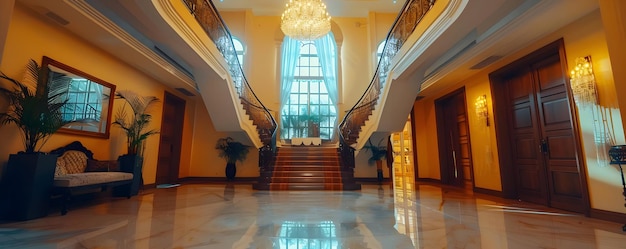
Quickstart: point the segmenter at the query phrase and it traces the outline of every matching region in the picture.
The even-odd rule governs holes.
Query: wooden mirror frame
[[[58,130],[59,133],[62,133],[95,137],[108,139],[110,135],[111,118],[112,114],[114,95],[116,86],[110,83],[79,70],[45,56],[42,58],[42,68],[46,70],[44,82],[48,83],[50,74],[54,72],[63,74],[72,78],[79,78],[86,79],[89,84],[96,83],[104,87],[103,88],[101,102],[100,119],[93,122],[80,122],[69,124]],[[98,124],[97,126],[91,125],[92,130],[87,124],[94,124]],[[84,105],[88,105],[89,104],[86,99]],[[68,93],[68,98],[69,98],[72,93]],[[105,92],[108,87],[109,93]],[[72,102],[68,102],[69,105]]]

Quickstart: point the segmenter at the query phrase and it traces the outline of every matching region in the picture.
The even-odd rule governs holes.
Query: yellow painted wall
[[[611,73],[615,79],[615,86],[616,92],[621,93],[626,92],[626,70],[622,70],[626,67],[626,45],[626,15],[626,2],[622,0],[598,0],[601,11],[602,21],[605,28],[605,34],[607,38],[608,50],[611,54],[610,63],[612,67],[616,69]],[[622,107],[619,111],[623,117],[626,117],[626,95],[620,94],[617,100],[618,106]],[[622,126],[626,126],[626,119],[622,119]]]
[[[495,190],[500,191],[502,188],[500,178],[500,170],[498,162],[497,145],[493,119],[493,108],[489,85],[489,80],[487,75],[481,74],[466,81],[466,93],[467,109],[469,123],[472,154],[472,158],[475,186],[479,188]],[[487,122],[484,118],[480,118],[476,115],[475,108],[475,100],[481,95],[486,95],[487,99],[489,116],[489,126],[487,126]]]
[[[365,72],[371,72],[371,59],[370,50],[371,44],[369,43],[367,25],[360,25],[368,22],[367,18],[334,18],[333,20],[340,26],[344,39],[341,49],[343,75],[341,88],[343,93],[340,103],[338,113],[343,116],[345,110],[352,108],[363,93],[369,84],[374,74]]]
[[[245,44],[246,49],[244,71],[251,86],[263,103],[275,114],[279,114],[280,102],[280,53],[283,36],[280,26],[280,16],[255,16],[249,11],[236,11],[234,12],[222,12],[221,15],[232,34],[240,38]],[[365,90],[370,82],[374,71],[373,64],[376,47],[379,41],[385,38],[389,29],[395,20],[396,14],[376,13],[370,13],[368,18],[332,18],[333,23],[338,26],[343,38],[341,46],[342,79],[340,85],[342,96],[339,105],[339,114],[343,115],[344,111],[352,107]],[[355,177],[376,177],[376,167],[367,164],[367,157],[364,153],[356,157],[357,165],[355,172]],[[200,168],[190,171],[191,176],[195,172],[203,175],[207,174],[212,175],[216,173],[212,169],[210,173],[205,169]],[[202,160],[209,159],[210,155],[201,155]],[[385,168],[385,177],[389,176],[386,168]],[[197,153],[194,149],[194,159]]]
[[[246,50],[244,69],[249,82],[263,103],[269,108],[277,112],[280,106],[280,52],[283,35],[280,29],[280,16],[255,16],[249,11],[236,11],[234,12],[222,12],[221,15],[232,34],[242,39],[245,44]],[[343,97],[339,104],[340,113],[353,106],[364,91],[371,80],[373,74],[372,57],[377,45],[370,42],[371,38],[380,41],[385,37],[395,18],[396,14],[370,13],[370,18],[333,18],[332,20],[340,29],[344,38],[341,50],[343,68],[341,86]]]
[[[578,57],[591,56],[599,94],[600,106],[606,108],[607,116],[612,127],[617,144],[624,144],[624,131],[618,107],[617,94],[607,46],[605,33],[599,11],[582,19],[565,29],[566,50],[569,68],[573,68],[575,64],[574,60]],[[623,200],[619,200],[621,189],[621,178],[617,167],[608,165],[606,161],[598,161],[597,158],[606,158],[608,147],[597,147],[594,141],[594,129],[593,116],[589,108],[578,108],[579,115],[588,176],[590,197],[593,208],[618,212],[624,212]],[[577,35],[581,33],[587,34],[584,36]]]
[[[434,100],[459,87],[465,86],[469,120],[475,181],[476,187],[498,191],[501,191],[500,166],[498,162],[498,153],[492,115],[493,111],[492,99],[488,74],[560,38],[564,39],[568,67],[572,68],[576,57],[591,55],[596,78],[600,94],[601,105],[607,108],[611,118],[610,122],[615,134],[617,144],[624,144],[624,132],[615,85],[609,57],[604,29],[599,11],[594,12],[559,30],[485,68],[480,72],[446,91],[423,99],[415,103],[415,132],[417,139],[418,176],[422,178],[440,179],[434,107]],[[593,124],[587,111],[580,111],[581,137],[583,141],[585,161],[584,165],[587,176],[592,208],[623,213],[623,200],[621,196],[621,181],[616,166],[598,165],[596,158],[596,152],[593,140]],[[491,126],[487,127],[477,116],[474,109],[474,102],[477,97],[483,94],[487,95]]]
[[[163,84],[122,62],[101,49],[90,44],[59,26],[42,19],[36,14],[16,3],[9,28],[0,70],[13,78],[21,79],[27,63],[31,58],[41,63],[41,59],[44,55],[116,85],[117,90],[131,90],[144,95],[152,95],[162,99],[166,89]],[[75,140],[79,140],[89,149],[93,151],[96,159],[106,160],[115,159],[119,156],[126,153],[125,136],[120,128],[112,127],[110,139],[105,139],[63,134],[54,134],[41,150],[46,151],[65,145]],[[0,148],[0,163],[4,164],[8,159],[8,155],[23,150],[23,146],[15,125],[0,126],[0,136],[3,142]],[[144,161],[143,177],[146,185],[155,182],[159,134],[148,138]],[[162,112],[162,103],[158,103],[151,111],[153,118],[152,128],[158,128],[161,122]],[[188,123],[183,131],[184,137],[183,142],[189,143],[191,135]],[[113,114],[122,106],[123,100],[115,100]],[[189,146],[184,143],[182,158],[189,157]],[[189,160],[182,160],[181,169],[189,168]]]
[[[222,132],[216,132],[206,109],[202,103],[196,106],[195,114],[194,133],[191,152],[191,161],[188,176],[195,177],[225,177],[225,171],[226,161],[218,156],[219,152],[214,148],[218,139],[229,136],[229,134]],[[236,177],[255,177],[259,176],[258,158],[258,150],[252,146],[245,162],[237,162],[237,168]]]
[[[246,44],[248,48],[246,59],[247,64],[246,68],[248,73],[247,75],[250,85],[262,102],[268,108],[272,110],[277,114],[280,106],[280,82],[279,69],[277,66],[280,62],[278,56],[282,40],[276,40],[276,33],[280,31],[280,17],[264,16],[250,16],[252,28],[247,29],[248,40]]]
[[[372,76],[375,71],[378,62],[376,60],[376,51],[379,43],[386,39],[390,29],[394,22],[397,17],[397,14],[386,13],[382,13],[370,12],[368,17],[370,22],[375,25],[369,25],[370,46],[370,54],[372,63],[373,63],[372,70],[370,73]]]
[[[438,155],[437,138],[435,134],[437,134],[435,119],[434,98],[424,98],[414,103],[414,130],[416,149],[416,156],[417,178],[435,179],[440,179],[439,160]]]

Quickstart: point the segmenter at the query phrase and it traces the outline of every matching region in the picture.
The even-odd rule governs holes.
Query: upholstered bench
[[[61,214],[64,215],[68,212],[68,205],[74,193],[82,192],[91,189],[99,189],[104,192],[107,188],[125,185],[124,187],[119,187],[128,189],[126,197],[130,198],[130,187],[133,177],[133,173],[120,172],[117,161],[100,161],[93,159],[93,153],[87,149],[79,142],[75,141],[63,147],[51,151],[50,153],[58,155],[53,186],[53,192],[56,194],[61,194],[63,199],[62,204]]]

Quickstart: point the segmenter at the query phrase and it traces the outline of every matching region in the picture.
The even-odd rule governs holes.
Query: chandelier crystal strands
[[[281,29],[284,33],[286,35],[293,39],[303,41],[311,41],[319,38],[327,34],[331,30],[330,15],[327,13],[325,4],[320,0],[291,0],[286,4],[286,8],[281,18]]]

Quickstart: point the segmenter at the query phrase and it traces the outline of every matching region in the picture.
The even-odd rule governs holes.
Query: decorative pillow
[[[103,161],[87,159],[87,165],[85,169],[85,172],[102,172],[115,171],[119,171],[119,168],[117,164],[117,161]]]
[[[83,152],[71,150],[66,152],[57,160],[64,160],[65,162],[65,167],[67,174],[70,174],[83,173],[85,170],[87,162],[87,158],[85,154]]]
[[[68,174],[65,168],[65,161],[62,159],[57,159],[55,171],[54,177],[61,176]]]

